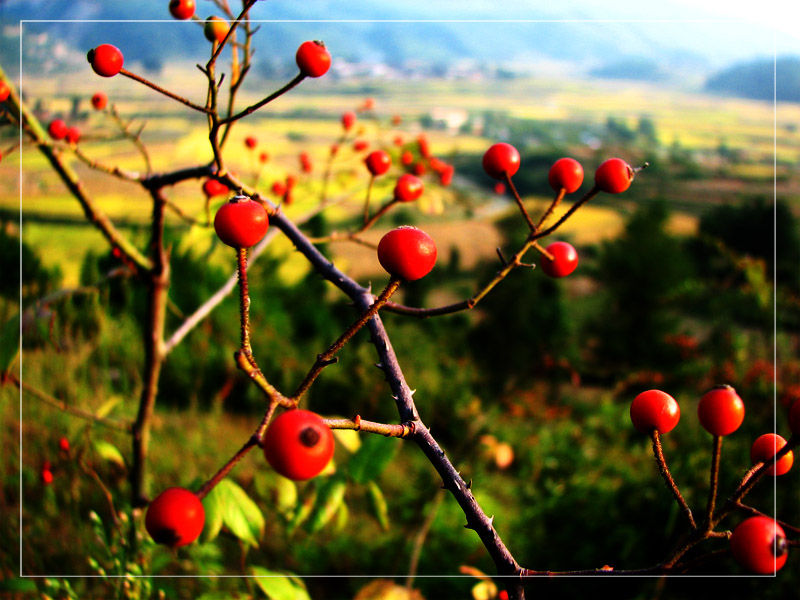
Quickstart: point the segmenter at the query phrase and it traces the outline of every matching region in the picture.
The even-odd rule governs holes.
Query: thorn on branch
[[[501,249],[497,246],[496,251],[496,252],[502,265],[505,267],[508,264],[502,253]]]

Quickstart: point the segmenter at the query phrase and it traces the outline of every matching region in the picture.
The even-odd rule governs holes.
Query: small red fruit
[[[553,256],[553,260],[542,254],[540,263],[544,272],[551,277],[557,278],[564,277],[572,273],[576,268],[578,264],[578,254],[574,247],[568,243],[559,241],[551,244],[546,248],[547,252]]]
[[[549,171],[548,178],[550,186],[557,192],[564,188],[565,193],[574,193],[581,185],[584,178],[584,172],[582,166],[577,160],[570,158],[561,158],[554,163]]]
[[[253,149],[257,146],[257,141],[255,137],[253,136],[247,136],[244,141],[245,146],[249,149]]]
[[[55,140],[60,140],[64,139],[67,134],[68,129],[66,124],[63,120],[59,119],[53,119],[48,126],[48,132],[51,137]]]
[[[402,122],[402,117],[399,115],[393,115],[391,119],[391,122],[393,126],[399,126]]]
[[[436,246],[432,238],[426,233],[414,227],[408,226],[403,226],[390,231],[380,240],[377,251],[380,264],[390,275],[398,277],[408,281],[412,281],[422,278],[430,272],[435,264],[437,256]]]
[[[602,191],[611,194],[618,194],[627,190],[630,186],[634,177],[634,171],[624,160],[617,158],[611,158],[602,163],[597,169],[595,173],[595,186]]]
[[[263,164],[267,163],[269,159],[269,155],[267,152],[263,151],[259,154],[259,162]]]
[[[219,181],[215,179],[207,179],[203,184],[202,188],[205,195],[210,198],[215,196],[222,195],[226,195],[229,193],[229,189],[226,185]]]
[[[775,455],[781,448],[786,445],[786,440],[781,436],[776,434],[768,433],[762,435],[755,440],[751,447],[750,454],[752,463],[763,462],[772,462]],[[789,452],[776,461],[774,465],[767,470],[767,475],[771,475],[776,476],[785,474],[790,470],[793,464],[793,451]]]
[[[409,151],[404,151],[401,156],[401,160],[402,164],[407,166],[413,163],[414,158],[413,154]]]
[[[680,418],[680,409],[676,400],[668,394],[659,390],[650,390],[641,393],[635,397],[630,408],[630,417],[635,428],[642,433],[649,434],[655,429],[660,435],[669,432],[676,426]]]
[[[353,147],[354,151],[359,152],[365,150],[369,147],[369,143],[365,140],[356,140],[353,145]]]
[[[196,6],[195,4],[195,0],[171,0],[169,3],[169,10],[173,17],[180,20],[185,20],[189,19],[194,15]]]
[[[501,195],[505,194],[506,190],[506,186],[504,182],[498,182],[494,185],[493,189],[494,193],[498,195]]]
[[[399,201],[404,202],[411,202],[417,200],[422,194],[424,190],[424,184],[422,180],[414,175],[409,174],[405,174],[399,177],[394,189],[394,198]]]
[[[145,526],[148,533],[154,541],[174,548],[190,544],[199,537],[204,527],[205,515],[204,507],[196,494],[184,488],[173,487],[165,490],[151,502],[147,509],[145,520]]]
[[[73,126],[68,128],[66,132],[65,137],[66,141],[72,144],[77,144],[80,138],[80,132],[77,127]]]
[[[296,55],[296,62],[301,72],[304,76],[316,78],[325,74],[329,69],[331,65],[331,56],[323,43],[319,41],[306,41],[299,46]]]
[[[366,157],[365,162],[368,169],[373,176],[378,176],[387,172],[391,165],[391,158],[384,150],[377,150],[372,152]]]
[[[301,169],[304,173],[311,173],[313,169],[313,165],[308,153],[304,152],[300,152],[299,158]]]
[[[356,115],[353,111],[348,111],[343,114],[341,118],[342,125],[345,131],[349,131],[352,127],[356,121]]]
[[[59,447],[61,451],[65,452],[69,452],[70,448],[70,444],[68,439],[65,437],[61,437],[59,440]]]
[[[9,97],[10,93],[10,89],[8,85],[7,85],[5,81],[0,81],[0,102],[4,101]]]
[[[246,196],[236,196],[221,206],[216,214],[214,222],[215,231],[223,243],[235,248],[247,248],[256,244],[265,236],[269,225],[267,212],[262,205]]]
[[[52,472],[48,469],[43,469],[41,472],[41,480],[44,485],[50,485],[53,481],[54,477]]]
[[[715,436],[726,436],[736,431],[743,422],[745,411],[744,403],[731,385],[721,385],[712,389],[701,398],[698,404],[698,414],[699,420],[704,429]]]
[[[333,455],[334,449],[334,440],[332,432],[318,415],[310,411],[299,409],[290,409],[280,414],[269,426],[263,440],[263,451],[268,462],[278,473],[292,480],[306,480],[315,477],[326,467]]]
[[[413,172],[415,175],[420,176],[424,175],[426,171],[426,167],[422,162],[418,162],[413,165]]]
[[[286,187],[284,183],[280,181],[276,181],[271,185],[271,190],[273,194],[279,197],[283,197],[286,192]]]
[[[749,571],[758,574],[773,574],[782,568],[787,560],[788,552],[788,546],[784,530],[773,519],[762,516],[753,516],[740,523],[734,530],[730,539],[731,552],[735,560],[743,567]]]
[[[395,146],[401,147],[404,143],[403,137],[399,135],[394,137],[393,142]]]
[[[229,24],[225,20],[218,16],[211,16],[206,19],[204,26],[204,34],[208,41],[215,43],[221,43],[225,38],[229,29]]]
[[[122,52],[116,47],[110,44],[101,44],[87,53],[87,60],[90,62],[93,69],[98,75],[105,77],[112,77],[119,73],[123,66],[124,60]]]
[[[451,165],[447,165],[443,168],[442,168],[439,174],[439,181],[440,185],[445,186],[449,186],[452,182],[454,174],[455,168]]]
[[[498,143],[491,146],[484,155],[482,163],[484,169],[489,176],[496,179],[504,179],[506,175],[512,176],[518,171],[520,164],[520,156],[515,147],[507,143]]]
[[[428,139],[424,135],[420,135],[417,139],[418,149],[422,157],[429,158],[431,155],[430,147]]]
[[[91,99],[91,103],[93,107],[97,110],[101,110],[106,107],[107,103],[107,97],[105,93],[101,92],[96,92]]]

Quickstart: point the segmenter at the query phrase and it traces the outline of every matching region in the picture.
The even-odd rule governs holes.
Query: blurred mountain
[[[800,57],[779,57],[776,59],[760,60],[734,65],[715,74],[709,78],[705,85],[705,90],[714,93],[770,101],[775,99],[779,101],[800,102]]]
[[[330,0],[269,0],[256,3],[251,12],[252,20],[266,19],[258,38],[258,60],[293,62],[293,53],[285,51],[310,38],[324,40],[334,56],[352,62],[371,62],[399,66],[413,61],[445,66],[462,60],[504,65],[508,69],[534,69],[551,73],[579,74],[611,72],[618,76],[627,65],[633,78],[656,79],[694,75],[699,78],[737,61],[773,55],[773,31],[764,24],[706,20],[708,15],[680,0],[665,0],[645,9],[627,0],[577,0],[543,5],[525,0],[505,0],[501,3],[473,0],[406,0],[402,3],[368,0],[353,3]],[[23,37],[46,32],[51,41],[56,38],[78,53],[110,40],[123,50],[128,62],[138,61],[153,70],[174,57],[194,58],[208,54],[208,45],[197,24],[172,20],[167,9],[167,0],[127,0],[121,3],[104,0],[73,0],[65,3],[48,0],[0,0],[0,17],[6,25],[25,19],[36,19],[23,25]],[[198,15],[204,18],[215,12],[210,0],[198,0]],[[689,20],[676,23],[676,15]]]

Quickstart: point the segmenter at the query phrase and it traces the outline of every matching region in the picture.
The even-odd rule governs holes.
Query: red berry
[[[789,427],[793,435],[800,435],[800,398],[799,400],[794,401],[790,408],[788,417]]]
[[[541,257],[541,267],[545,273],[551,277],[557,278],[564,277],[572,273],[576,268],[578,264],[578,254],[574,247],[568,243],[559,241],[551,244],[546,248],[547,252],[553,256],[552,260],[543,254]]]
[[[390,231],[380,240],[377,252],[380,264],[390,275],[399,277],[408,281],[420,279],[431,271],[436,261],[437,251],[434,241],[428,234],[414,227],[408,226],[403,226]]]
[[[368,142],[364,140],[356,140],[353,145],[354,151],[359,152],[365,150],[369,147],[369,142]]]
[[[421,156],[425,158],[429,158],[431,154],[428,139],[424,135],[420,135],[417,139],[418,149]]]
[[[148,533],[154,541],[174,548],[190,544],[199,536],[204,527],[205,515],[204,507],[196,494],[184,488],[173,487],[167,489],[151,502],[147,509],[145,520],[145,526]]]
[[[265,235],[269,225],[267,212],[262,205],[246,196],[236,196],[221,206],[216,214],[214,222],[215,231],[222,242],[235,248],[248,248],[259,242]]]
[[[330,150],[330,156],[334,156],[338,153],[339,149],[339,145],[335,143],[331,145]]]
[[[333,455],[334,449],[334,440],[332,432],[317,414],[303,409],[290,409],[280,414],[269,426],[263,440],[263,451],[268,462],[278,473],[292,480],[306,480],[315,477],[326,467]]]
[[[87,58],[95,72],[99,75],[105,77],[112,77],[119,73],[123,66],[124,58],[120,50],[116,47],[110,44],[102,44],[88,52]]]
[[[218,16],[211,16],[206,19],[204,26],[204,34],[207,40],[213,43],[221,43],[225,38],[229,29],[229,24],[225,20]]]
[[[286,185],[287,191],[291,190],[293,188],[296,183],[296,179],[297,178],[292,175],[288,175],[286,178]]]
[[[668,394],[659,390],[650,390],[641,393],[635,397],[630,407],[630,417],[635,428],[642,433],[649,434],[655,429],[660,435],[671,431],[677,424],[680,418],[680,409],[676,400]]]
[[[283,182],[279,181],[275,181],[271,186],[271,190],[274,195],[281,197],[283,197],[286,192],[286,187]]]
[[[313,170],[313,165],[309,156],[307,152],[300,152],[299,158],[301,169],[304,173],[309,173]]]
[[[400,147],[403,145],[404,141],[402,136],[399,135],[394,137],[393,141],[394,145]]]
[[[323,43],[318,41],[306,41],[299,46],[296,55],[296,61],[301,73],[305,76],[315,78],[324,75],[329,69],[331,65],[331,56]]]
[[[402,164],[407,166],[411,164],[412,163],[414,159],[413,154],[409,151],[404,151],[401,156],[401,160]]]
[[[391,158],[384,150],[377,150],[372,152],[366,157],[365,162],[368,169],[373,176],[378,176],[387,172],[391,165]]]
[[[504,179],[506,175],[512,176],[518,171],[520,164],[520,156],[515,147],[507,143],[498,143],[491,146],[484,155],[482,163],[484,169],[489,176],[496,179]]]
[[[558,193],[563,188],[566,193],[573,193],[581,186],[584,176],[583,168],[579,162],[571,158],[560,158],[552,166],[549,172],[548,178],[550,186]]]
[[[414,175],[409,174],[405,174],[399,177],[394,189],[394,198],[399,201],[406,202],[411,202],[417,200],[422,194],[424,190],[424,184],[422,180]]]
[[[101,92],[96,92],[91,99],[91,103],[94,108],[98,110],[102,110],[107,104],[107,95]]]
[[[499,195],[503,195],[506,191],[506,187],[505,183],[501,182],[497,182],[494,186],[493,190],[494,190],[495,194]]]
[[[259,159],[260,163],[265,164],[269,159],[269,154],[266,152],[261,152],[259,155]]]
[[[196,6],[195,5],[195,0],[171,0],[169,3],[169,10],[173,17],[180,20],[185,20],[189,19],[194,15]]]
[[[226,195],[229,193],[229,189],[226,185],[219,181],[215,179],[207,179],[203,184],[202,188],[204,193],[207,197],[212,197],[220,195]]]
[[[70,449],[70,445],[69,440],[65,437],[61,437],[59,440],[59,448],[64,452],[69,452]]]
[[[782,447],[786,445],[786,440],[781,436],[776,434],[768,433],[762,435],[755,440],[751,447],[750,454],[752,463],[763,462],[767,462],[771,463],[775,455]],[[793,451],[789,452],[776,461],[774,465],[768,469],[767,475],[782,475],[788,472],[791,468],[793,464]]]
[[[4,101],[9,97],[10,93],[10,89],[8,85],[7,85],[5,81],[0,81],[0,102]]]
[[[342,114],[341,120],[343,127],[345,131],[349,131],[352,127],[356,121],[356,115],[353,111],[349,111]]]
[[[509,600],[509,595],[507,591],[505,590],[501,590],[498,594],[498,600]]]
[[[424,175],[426,171],[426,167],[425,166],[422,162],[416,162],[413,167],[413,171],[415,175],[420,176]]]
[[[453,178],[455,169],[452,165],[446,165],[440,172],[439,177],[439,181],[440,185],[445,186],[449,186],[452,182]]]
[[[47,485],[51,484],[54,478],[52,471],[48,469],[43,469],[41,472],[41,478],[43,485]]]
[[[595,184],[598,189],[604,192],[612,194],[618,194],[627,190],[630,186],[634,177],[633,169],[623,160],[618,158],[611,158],[602,163],[597,169],[595,173]]]
[[[730,539],[731,552],[735,560],[743,567],[749,571],[758,574],[773,574],[783,567],[787,559],[788,553],[788,546],[784,531],[780,525],[770,518],[762,516],[753,516],[740,523],[734,530]]]
[[[698,415],[701,425],[710,433],[715,436],[726,436],[736,431],[743,422],[745,411],[744,403],[732,387],[728,385],[722,385],[714,388],[705,394],[698,403]]]
[[[80,132],[78,128],[73,126],[68,128],[66,132],[65,137],[66,141],[73,144],[77,144],[80,138]]]
[[[400,125],[402,121],[402,117],[399,115],[393,115],[391,118],[391,122],[393,126],[398,126]]]
[[[365,99],[363,105],[363,110],[370,110],[374,108],[374,99],[370,97],[366,98]]]
[[[55,119],[51,121],[48,127],[48,132],[51,137],[55,140],[61,140],[65,138],[68,129],[66,124],[63,120],[59,119]]]
[[[251,136],[247,136],[244,141],[245,145],[248,149],[253,149],[257,146],[257,141],[255,137]]]

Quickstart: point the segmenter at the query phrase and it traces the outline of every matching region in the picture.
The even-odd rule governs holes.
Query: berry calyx
[[[315,477],[326,467],[333,455],[334,449],[334,440],[332,432],[318,415],[310,411],[294,408],[281,413],[270,425],[265,434],[262,445],[265,457],[274,470],[291,480],[306,480]]]
[[[576,191],[582,184],[584,177],[584,172],[582,166],[577,160],[570,158],[560,158],[552,166],[548,175],[548,180],[550,185],[554,191],[559,192],[563,189],[568,194]]]
[[[365,159],[365,163],[370,173],[374,176],[378,176],[387,172],[391,165],[391,158],[384,150],[377,150],[370,153]]]
[[[736,431],[743,422],[745,411],[744,403],[731,385],[721,385],[712,389],[701,398],[698,404],[698,417],[704,429],[715,436],[726,436]]]
[[[175,19],[184,20],[190,19],[194,15],[196,7],[195,0],[171,0],[168,6],[171,14]]]
[[[101,44],[87,53],[87,59],[90,63],[94,71],[99,75],[105,77],[112,77],[119,73],[123,66],[124,60],[122,52],[116,47],[110,44]]]
[[[678,424],[680,417],[680,409],[676,400],[668,394],[659,390],[648,390],[636,396],[630,406],[630,417],[635,428],[642,433],[649,434],[655,429],[660,435],[670,431]]]
[[[184,488],[178,487],[173,487],[165,490],[151,502],[147,509],[145,520],[145,526],[148,533],[154,541],[174,548],[190,544],[199,537],[204,527],[205,515],[204,507],[196,494]]]
[[[514,175],[518,170],[520,166],[520,157],[519,153],[515,147],[507,143],[498,143],[491,146],[484,155],[482,162],[484,169],[489,176],[496,179],[504,179],[506,175],[510,177]]]
[[[91,99],[91,103],[93,107],[97,110],[101,110],[106,107],[107,103],[107,97],[105,93],[101,92],[96,92]]]
[[[390,275],[409,281],[413,281],[422,278],[430,272],[435,264],[437,256],[436,246],[432,238],[426,233],[416,227],[408,226],[402,226],[386,233],[379,243],[377,251],[380,264]]]
[[[731,552],[735,560],[743,567],[752,573],[761,574],[773,574],[783,567],[787,559],[788,553],[788,546],[784,530],[775,520],[762,516],[753,516],[740,523],[734,530],[730,539]]]
[[[229,24],[223,19],[221,17],[212,15],[206,19],[204,26],[204,34],[207,40],[213,43],[221,43],[225,38],[229,29]]]
[[[771,433],[767,433],[758,437],[751,446],[750,455],[752,463],[765,462],[772,463],[774,455],[782,448],[786,445],[786,441],[782,436]],[[788,472],[791,468],[793,464],[793,452],[791,450],[779,459],[766,471],[767,475],[779,476]]]
[[[630,186],[634,178],[634,172],[628,163],[619,158],[611,158],[602,163],[597,169],[595,173],[595,186],[601,191],[612,194],[618,194],[627,190]]]
[[[566,242],[559,241],[554,242],[547,246],[546,251],[553,257],[552,259],[542,254],[540,263],[542,270],[551,277],[557,278],[564,277],[572,273],[576,268],[578,264],[578,253],[572,245]]]
[[[412,202],[420,198],[424,190],[424,183],[419,177],[409,174],[405,174],[399,177],[394,189],[394,198],[399,201],[404,202]]]
[[[324,75],[329,69],[331,65],[331,56],[323,42],[317,41],[306,41],[299,46],[296,55],[296,62],[301,73],[305,76],[315,78]]]
[[[51,138],[55,140],[60,140],[64,139],[67,134],[68,127],[65,122],[61,119],[55,119],[49,123],[48,128],[48,132]]]
[[[253,136],[247,136],[244,141],[245,146],[249,149],[253,149],[257,146],[257,141],[255,137]]]
[[[268,229],[269,224],[267,212],[262,205],[246,196],[236,196],[221,206],[215,215],[214,226],[216,233],[222,242],[234,248],[248,248],[258,243],[265,235]]]
[[[349,131],[355,123],[357,118],[355,112],[349,111],[343,114],[341,118],[342,126],[345,131]]]

